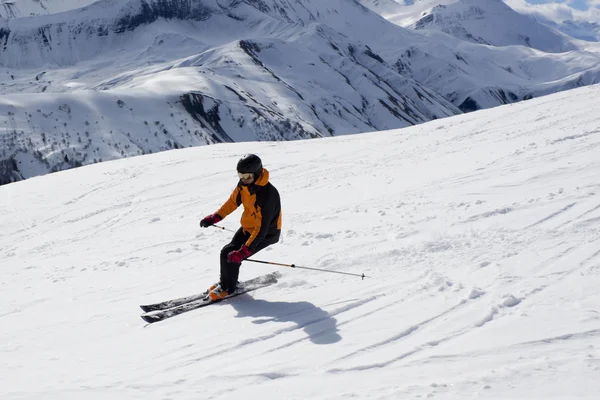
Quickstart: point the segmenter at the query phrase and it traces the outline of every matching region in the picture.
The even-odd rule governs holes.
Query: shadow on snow
[[[230,303],[238,313],[237,318],[249,317],[260,318],[251,322],[258,324],[273,322],[292,322],[297,326],[282,330],[282,332],[289,331],[302,328],[307,335],[310,341],[315,344],[331,344],[340,341],[341,337],[338,332],[337,323],[336,319],[320,308],[309,302],[304,301],[298,302],[274,302],[258,299],[254,299],[250,296],[246,294],[239,297],[244,296],[243,301],[234,301]]]

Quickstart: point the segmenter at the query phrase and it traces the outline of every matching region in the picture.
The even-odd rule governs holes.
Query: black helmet
[[[257,155],[253,154],[247,154],[242,157],[238,162],[237,167],[237,172],[242,173],[253,173],[255,176],[255,180],[259,176],[263,168],[261,159]]]

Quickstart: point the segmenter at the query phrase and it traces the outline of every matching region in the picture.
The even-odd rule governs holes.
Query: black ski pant
[[[234,235],[230,243],[223,247],[220,254],[220,282],[222,287],[229,292],[232,292],[237,286],[241,263],[232,263],[227,261],[228,254],[232,251],[238,250],[249,239],[250,234],[244,231],[241,227]],[[263,241],[262,240],[252,254],[254,254],[267,247],[279,241],[279,235],[269,237],[268,235]]]

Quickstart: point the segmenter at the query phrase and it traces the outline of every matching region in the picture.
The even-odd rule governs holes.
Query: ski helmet
[[[253,154],[246,154],[238,161],[237,168],[237,172],[242,173],[253,173],[256,180],[261,173],[263,168],[261,159],[257,155]]]

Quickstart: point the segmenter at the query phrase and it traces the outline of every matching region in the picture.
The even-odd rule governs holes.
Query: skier
[[[213,301],[221,299],[231,294],[236,290],[241,262],[253,254],[279,241],[282,221],[280,198],[278,191],[269,181],[269,173],[262,165],[261,159],[256,154],[249,154],[242,157],[237,164],[237,170],[239,181],[229,198],[217,212],[207,216],[200,221],[200,226],[206,228],[219,222],[243,204],[244,209],[241,219],[241,227],[234,235],[230,243],[223,247],[220,254],[220,282],[209,287],[209,295]]]

